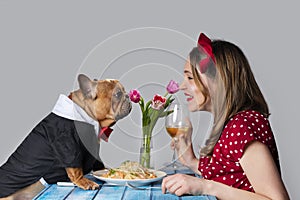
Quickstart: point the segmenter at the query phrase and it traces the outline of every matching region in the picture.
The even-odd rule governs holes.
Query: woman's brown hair
[[[198,48],[195,48],[191,51],[189,56],[195,83],[204,96],[204,100],[203,104],[210,99],[212,103],[212,111],[214,118],[214,122],[210,134],[205,143],[205,146],[200,151],[200,156],[212,156],[213,149],[219,138],[226,123],[232,116],[241,111],[246,110],[255,110],[261,112],[266,117],[270,116],[268,106],[261,92],[255,79],[248,61],[241,49],[235,45],[229,42],[221,40],[214,40],[212,43],[212,49],[215,59],[215,63],[212,62],[204,74],[212,84],[205,87],[202,82],[199,75],[200,71],[197,70],[198,64],[201,59],[201,55],[198,50]]]

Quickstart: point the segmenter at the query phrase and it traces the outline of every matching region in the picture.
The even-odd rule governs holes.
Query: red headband
[[[201,73],[205,73],[209,65],[210,59],[210,57],[215,64],[215,59],[213,54],[212,51],[211,41],[204,33],[200,33],[198,40],[198,47],[199,51],[205,53],[207,57],[203,59],[199,62],[200,70]]]

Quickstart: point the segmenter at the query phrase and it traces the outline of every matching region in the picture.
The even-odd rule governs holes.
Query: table
[[[145,200],[150,199],[154,200],[159,199],[176,200],[195,200],[193,199],[202,200],[216,200],[216,198],[212,196],[205,195],[197,196],[191,196],[187,195],[179,197],[173,194],[168,193],[163,195],[161,189],[155,188],[144,190],[138,190],[130,188],[127,186],[114,186],[101,181],[97,179],[90,175],[87,175],[87,179],[88,178],[98,183],[100,187],[98,190],[84,190],[73,186],[69,187],[65,187],[59,186],[55,184],[50,184],[40,193],[33,199],[38,200],[58,200],[63,199],[74,200],[78,199],[79,200],[90,200],[88,199],[98,200],[102,199],[109,200],[119,200],[123,199],[125,200],[132,199],[136,200],[140,199]],[[150,187],[152,186],[157,187],[161,187],[161,181],[157,181],[159,182],[155,182],[148,186],[143,187]],[[171,174],[172,172],[169,171],[166,173]],[[185,173],[183,170],[181,173]],[[173,172],[174,173],[178,172]]]

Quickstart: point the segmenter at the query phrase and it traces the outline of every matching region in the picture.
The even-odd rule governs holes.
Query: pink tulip
[[[166,98],[162,96],[158,95],[155,95],[153,99],[152,98],[151,106],[153,109],[158,110],[162,109],[164,106],[166,102]]]
[[[135,103],[138,103],[140,101],[141,97],[140,92],[138,90],[134,89],[133,91],[132,89],[129,93],[130,100]]]
[[[172,80],[171,80],[167,86],[167,90],[169,94],[173,94],[177,92],[178,90],[179,92],[179,84],[176,82]]]

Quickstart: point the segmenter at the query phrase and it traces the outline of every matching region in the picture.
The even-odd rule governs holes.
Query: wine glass
[[[176,102],[171,104],[167,110],[167,111],[171,113],[169,114],[165,117],[165,125],[167,133],[170,135],[175,145],[178,140],[178,138],[177,138],[179,134],[184,134],[188,131],[189,127],[189,113],[188,109],[186,105]],[[178,168],[180,164],[180,163],[177,162],[176,155],[176,151],[174,147],[173,153],[171,165],[172,165],[174,169]]]

